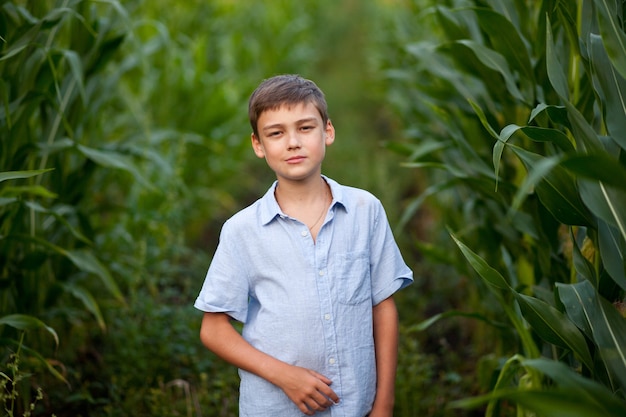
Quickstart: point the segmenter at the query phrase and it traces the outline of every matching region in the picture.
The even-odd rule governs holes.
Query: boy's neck
[[[312,177],[309,181],[298,182],[279,180],[275,192],[276,199],[280,206],[284,209],[284,205],[288,206],[294,204],[308,204],[316,201],[322,196],[326,195],[328,186],[326,182],[321,176]]]

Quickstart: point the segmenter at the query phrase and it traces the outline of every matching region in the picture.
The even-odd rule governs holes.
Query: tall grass
[[[492,327],[492,333],[476,333],[472,345],[487,347],[478,351],[483,396],[448,404],[452,407],[484,407],[484,415],[616,416],[625,413],[626,323],[624,312],[626,234],[625,230],[626,176],[623,97],[626,90],[626,54],[622,3],[585,0],[528,2],[506,1],[444,2],[396,21],[408,36],[390,41],[400,46],[388,55],[388,74],[395,85],[391,95],[409,127],[410,143],[396,147],[407,156],[406,167],[421,171],[429,181],[408,207],[403,223],[410,226],[416,214],[436,213],[430,237],[419,244],[423,254],[436,262],[451,265],[461,274],[475,279],[466,288],[468,305],[432,317],[415,329],[424,330],[439,319],[471,315]],[[411,27],[420,25],[440,27],[439,39],[411,39]],[[445,253],[453,242],[460,251]]]
[[[2,364],[20,349],[23,371],[49,373],[66,382],[69,377],[53,358],[55,350],[66,342],[65,336],[71,328],[93,323],[103,331],[106,327],[97,293],[101,292],[123,304],[124,297],[98,249],[99,231],[95,219],[109,210],[90,212],[93,182],[104,164],[131,171],[134,165],[129,157],[115,147],[104,149],[95,132],[104,124],[97,118],[101,105],[112,97],[102,72],[124,38],[124,28],[116,24],[121,11],[111,4],[103,10],[84,3],[64,2],[53,8],[52,2],[3,2],[0,13],[3,28],[0,57],[2,104],[0,111],[1,150],[0,155],[0,276],[0,305]],[[29,384],[22,384],[16,413],[26,407],[30,400]],[[55,337],[50,339],[37,329],[44,329]],[[29,332],[22,345],[20,333]]]

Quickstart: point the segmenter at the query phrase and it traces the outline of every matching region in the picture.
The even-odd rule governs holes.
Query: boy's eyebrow
[[[306,118],[300,119],[295,122],[295,124],[299,124],[317,122],[317,118],[315,117],[310,117]],[[281,127],[285,124],[281,123],[276,123],[266,126],[265,125],[262,129],[263,131],[270,130],[276,128]]]

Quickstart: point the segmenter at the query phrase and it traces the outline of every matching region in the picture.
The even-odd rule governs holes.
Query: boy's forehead
[[[293,104],[287,103],[282,104],[275,108],[264,110],[260,115],[258,121],[258,125],[261,126],[268,124],[286,123],[296,121],[303,119],[309,119],[314,118],[321,121],[322,119],[320,112],[313,103],[307,102],[309,103],[297,103]]]

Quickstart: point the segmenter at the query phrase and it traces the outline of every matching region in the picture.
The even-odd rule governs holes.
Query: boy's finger
[[[339,402],[339,398],[337,394],[329,387],[332,383],[330,379],[321,374],[317,372],[312,370],[308,370],[311,374],[317,378],[326,385],[320,389],[320,390],[324,396],[330,399],[335,404]]]
[[[331,385],[332,383],[332,381],[328,378],[321,374],[313,370],[308,370],[312,375],[319,379],[327,385]]]
[[[337,394],[328,386],[325,386],[320,390],[323,395],[335,404],[339,403],[339,398]]]

